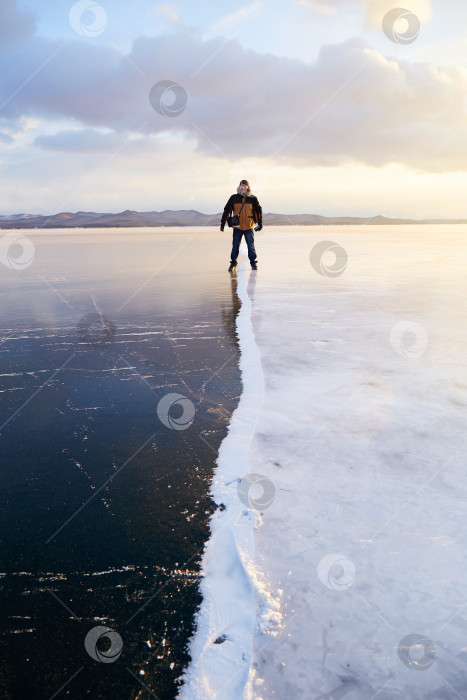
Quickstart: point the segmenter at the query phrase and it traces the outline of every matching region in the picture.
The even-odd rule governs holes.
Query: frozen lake
[[[262,382],[244,364],[244,393],[233,418],[229,453],[222,454],[213,490],[216,500],[230,505],[217,520],[217,540],[236,541],[221,568],[212,555],[204,564],[210,578],[205,585],[210,601],[200,622],[201,640],[193,645],[195,660],[186,697],[225,697],[373,700],[462,698],[467,696],[466,650],[467,624],[466,618],[467,550],[464,519],[467,497],[465,471],[467,396],[466,226],[320,227],[264,230],[257,239],[259,273],[239,272],[239,296],[251,309],[251,326],[239,325],[242,355],[255,365],[258,350]],[[220,573],[237,569],[242,592],[223,588]],[[250,483],[248,510],[239,501],[238,481]],[[206,640],[225,638],[222,644],[206,646]],[[237,430],[241,423],[249,423],[249,430]],[[238,446],[243,459],[234,459]]]
[[[199,563],[209,531],[208,518],[214,507],[208,493],[216,455],[241,390],[235,322],[239,301],[226,270],[229,258],[224,239],[212,232],[182,229],[23,231],[7,250],[1,238],[0,323],[0,418],[2,546],[1,583],[5,614],[1,624],[2,670],[0,676],[1,698],[52,697],[136,698],[148,694],[141,681],[160,698],[174,698],[177,692],[176,680],[188,660],[186,646],[199,596]],[[121,657],[113,663],[97,663],[83,645],[89,631],[107,625],[122,639]],[[171,393],[184,397],[170,409],[161,402]],[[175,423],[184,414],[186,423]]]
[[[139,229],[104,231],[21,231],[34,245],[33,260],[22,269],[13,267],[22,247],[12,249],[13,261],[2,258],[0,441],[2,450],[3,592],[8,608],[1,637],[6,660],[0,680],[8,698],[33,691],[41,678],[43,696],[145,697],[143,683],[159,698],[267,699],[272,697],[338,700],[454,699],[467,696],[465,594],[467,581],[465,431],[467,407],[466,226],[461,226],[268,227],[256,235],[259,271],[242,264],[236,276],[227,274],[231,236],[216,229]],[[122,641],[121,657],[114,663],[98,664],[83,645],[87,633],[99,624],[117,631]],[[183,409],[158,410],[168,392],[184,396]]]

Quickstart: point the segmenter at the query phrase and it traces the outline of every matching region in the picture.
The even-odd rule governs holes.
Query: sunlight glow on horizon
[[[234,8],[224,0],[215,6],[204,0],[195,8],[185,2],[155,4],[139,0],[132,13],[124,2],[102,3],[109,21],[95,37],[81,35],[71,27],[62,2],[38,0],[35,7],[36,27],[15,0],[4,0],[4,32],[10,32],[17,61],[0,82],[0,174],[1,182],[0,213],[9,215],[21,212],[44,214],[84,210],[112,212],[128,209],[142,211],[194,208],[204,213],[216,213],[243,177],[248,179],[266,212],[419,218],[465,218],[464,195],[467,182],[467,41],[458,29],[467,19],[467,9],[454,0],[407,0],[404,7],[420,16],[421,34],[405,46],[389,40],[380,29],[381,15],[395,4],[386,0],[376,8],[373,0],[326,0],[326,14],[317,0],[295,0],[285,14],[279,1],[242,3]],[[149,88],[161,79],[170,79],[186,88],[189,104],[173,119],[152,111],[148,96]],[[0,59],[11,66],[8,43]]]

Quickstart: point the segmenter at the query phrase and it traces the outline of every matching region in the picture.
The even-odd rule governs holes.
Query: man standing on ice
[[[259,232],[262,228],[262,209],[256,196],[251,194],[250,186],[247,180],[241,180],[237,192],[230,197],[224,209],[220,227],[220,231],[224,231],[224,227],[228,217],[232,214],[239,216],[239,221],[238,228],[233,228],[233,236],[230,267],[229,272],[234,271],[237,265],[237,259],[241,240],[244,234],[248,249],[248,255],[252,269],[256,271],[257,267],[256,253],[254,245],[254,230]]]

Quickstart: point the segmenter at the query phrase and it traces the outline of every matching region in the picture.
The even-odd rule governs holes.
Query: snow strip
[[[243,390],[238,406],[233,414],[227,435],[220,447],[211,492],[214,502],[226,507],[215,512],[210,520],[211,534],[203,554],[201,588],[203,600],[196,617],[196,632],[190,641],[189,649],[192,661],[181,677],[184,684],[178,697],[184,700],[204,700],[208,699],[237,700],[249,696],[247,686],[252,658],[254,632],[259,628],[264,632],[272,618],[277,622],[278,604],[270,593],[254,562],[254,530],[261,525],[262,518],[259,512],[248,508],[239,497],[238,488],[243,478],[252,472],[249,466],[249,449],[255,430],[264,391],[264,384],[259,351],[255,342],[251,321],[251,303],[246,287],[246,264],[243,260],[237,274],[237,293],[241,301],[241,308],[237,318],[237,332],[241,351],[240,362]]]

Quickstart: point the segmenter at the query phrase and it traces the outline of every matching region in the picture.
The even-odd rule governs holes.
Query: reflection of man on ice
[[[256,271],[257,267],[256,253],[254,245],[254,234],[253,230],[258,231],[262,229],[262,209],[256,196],[251,194],[250,186],[247,180],[241,180],[236,194],[232,195],[225,206],[221,221],[220,230],[224,232],[224,227],[228,217],[232,214],[239,217],[239,221],[238,228],[233,228],[233,236],[231,258],[229,272],[236,269],[240,243],[244,234],[248,249],[248,255],[252,269]]]

